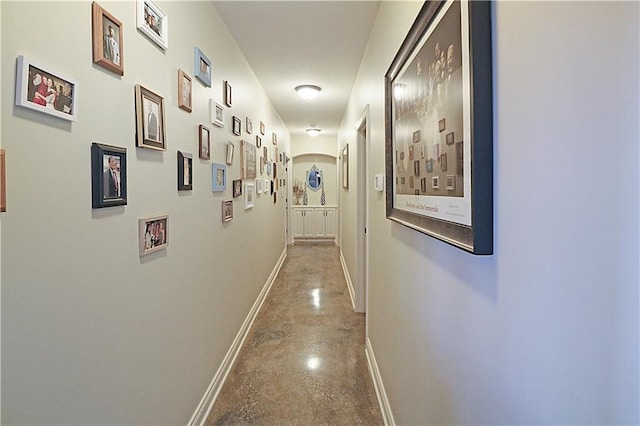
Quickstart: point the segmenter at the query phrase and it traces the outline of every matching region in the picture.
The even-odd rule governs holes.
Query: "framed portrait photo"
[[[212,192],[221,192],[225,191],[226,187],[227,171],[227,166],[224,164],[212,163]]]
[[[243,179],[256,179],[256,146],[244,140],[241,140],[241,171]]]
[[[17,57],[15,99],[16,105],[37,111],[70,121],[77,121],[77,99],[78,83],[73,79],[64,76],[58,72],[25,56],[21,55]]]
[[[177,153],[177,174],[178,190],[192,190],[193,174],[192,176],[193,166],[193,154],[179,151]]]
[[[152,0],[137,0],[137,7],[136,24],[138,30],[163,50],[168,49],[168,17],[160,7]]]
[[[223,223],[231,221],[233,218],[233,200],[225,200],[223,201],[222,202],[222,221]]]
[[[218,127],[224,127],[224,107],[213,99],[210,99],[210,112],[211,118],[210,120],[212,124]]]
[[[232,133],[237,136],[240,136],[241,134],[241,121],[239,117],[233,116],[232,121]]]
[[[139,253],[141,257],[157,251],[165,249],[168,247],[168,215],[160,215],[157,216],[139,219]]]
[[[126,148],[119,147],[96,143],[94,142],[91,147],[91,154],[92,208],[102,208],[123,205],[127,205],[127,161]]]
[[[164,98],[140,85],[135,85],[136,132],[136,143],[138,147],[160,150],[166,150],[165,135],[165,121]]]
[[[226,159],[226,164],[231,165],[233,164],[233,160],[235,148],[234,144],[232,142],[228,142],[227,144]]]
[[[212,72],[211,65],[211,61],[198,47],[194,47],[194,75],[201,83],[207,87],[211,87]]]
[[[210,130],[206,127],[202,125],[199,125],[199,158],[206,160],[210,160]]]
[[[424,3],[385,75],[385,134],[386,218],[476,255],[489,255],[493,253],[493,139],[491,19],[491,2],[461,1],[432,1]],[[432,185],[422,185],[417,194],[407,193],[402,183],[398,184],[396,177],[400,177],[400,182],[411,175],[421,176],[421,159],[416,162],[412,171],[404,161],[402,167],[394,167],[394,154],[415,142],[425,145],[426,166],[424,172]],[[448,169],[449,156],[464,158],[460,172],[459,185],[441,185],[439,177],[432,174]],[[456,141],[464,142],[462,152],[458,156]],[[434,171],[434,161],[440,165],[439,170]]]
[[[93,1],[92,9],[93,62],[116,74],[124,75],[124,56],[123,27],[122,22],[113,15],[104,9],[97,3]]]
[[[190,76],[189,76],[183,71],[179,69],[178,72],[178,107],[188,112],[192,112],[192,81]]]
[[[238,197],[242,195],[242,180],[240,179],[236,179],[238,180],[233,180],[232,185],[233,183],[233,196],[234,198]]]
[[[231,107],[232,105],[232,88],[229,82],[230,81],[225,80],[223,83],[223,93],[224,103],[227,107]]]
[[[244,191],[243,189],[244,197],[244,206],[245,210],[249,209],[253,207],[255,202],[255,183],[253,182],[246,182],[244,185]]]

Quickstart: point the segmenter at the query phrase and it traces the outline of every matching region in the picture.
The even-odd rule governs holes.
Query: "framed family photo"
[[[164,98],[140,85],[135,85],[136,132],[136,143],[138,147],[160,150],[166,150],[165,135],[165,121]]]
[[[124,75],[124,56],[123,27],[122,22],[113,15],[104,9],[98,3],[92,2],[92,21],[93,53],[93,62],[116,74]]]
[[[225,200],[223,201],[222,202],[222,221],[223,223],[231,221],[233,218],[233,200]]]
[[[256,179],[256,146],[244,140],[241,140],[241,174],[243,179]]]
[[[224,107],[219,103],[214,100],[216,99],[210,99],[210,108],[211,120],[210,118],[211,123],[218,127],[224,127]]]
[[[92,188],[92,209],[102,208],[123,205],[127,205],[127,159],[126,148],[119,147],[96,143],[93,143],[91,147],[91,168],[92,172],[91,176]]]
[[[211,87],[212,72],[211,67],[211,61],[198,47],[194,47],[194,73],[195,77],[203,83],[207,87]]]
[[[459,0],[425,2],[385,75],[385,121],[386,217],[391,220],[477,255],[493,254],[493,165],[491,23],[491,7],[490,2]],[[454,160],[458,166],[456,175],[447,179],[444,192],[439,173],[448,170],[448,162]],[[411,146],[417,142],[423,143],[425,159],[416,160],[411,168]],[[432,185],[420,185],[420,190],[409,188],[405,182],[413,175],[430,180]],[[410,151],[409,160],[401,154]]]
[[[179,151],[177,153],[177,171],[178,169],[177,177],[178,185],[178,190],[192,190],[193,174],[192,176],[193,164],[193,154]]]
[[[179,69],[178,72],[178,107],[188,112],[192,112],[192,81],[190,76],[186,74],[183,70]]]
[[[157,251],[165,249],[168,247],[168,215],[160,215],[157,216],[139,219],[139,253],[141,257]]]
[[[137,0],[137,17],[136,21],[137,29],[163,50],[168,49],[168,17],[160,7],[152,0]]]
[[[36,62],[26,56],[20,55],[17,59],[15,98],[16,105],[37,111],[70,121],[77,121],[77,99],[78,83],[73,79],[64,76],[45,65]]]
[[[226,190],[227,170],[227,166],[224,164],[212,163],[212,192],[222,192]]]

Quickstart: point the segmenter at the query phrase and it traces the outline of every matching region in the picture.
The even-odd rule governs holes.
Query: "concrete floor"
[[[367,365],[364,347],[365,315],[354,313],[339,259],[339,249],[333,244],[306,243],[289,246],[287,258],[247,337],[238,357],[207,419],[207,424],[215,425],[240,424],[280,425],[382,425],[383,421]]]

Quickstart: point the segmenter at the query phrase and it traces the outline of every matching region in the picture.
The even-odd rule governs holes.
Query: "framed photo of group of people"
[[[141,257],[157,251],[167,248],[168,244],[168,215],[159,215],[157,216],[139,219],[139,253]]]
[[[165,51],[168,47],[168,17],[160,7],[152,0],[137,0],[137,15],[136,24],[138,30],[152,41],[160,48]]]

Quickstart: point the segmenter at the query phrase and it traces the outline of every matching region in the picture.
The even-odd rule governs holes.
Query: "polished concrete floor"
[[[320,243],[304,243],[289,246],[287,258],[245,341],[244,345],[207,419],[207,424],[217,425],[240,424],[281,425],[379,425],[383,423],[366,359],[364,347],[365,316],[354,313],[339,259],[339,249],[332,244]]]

